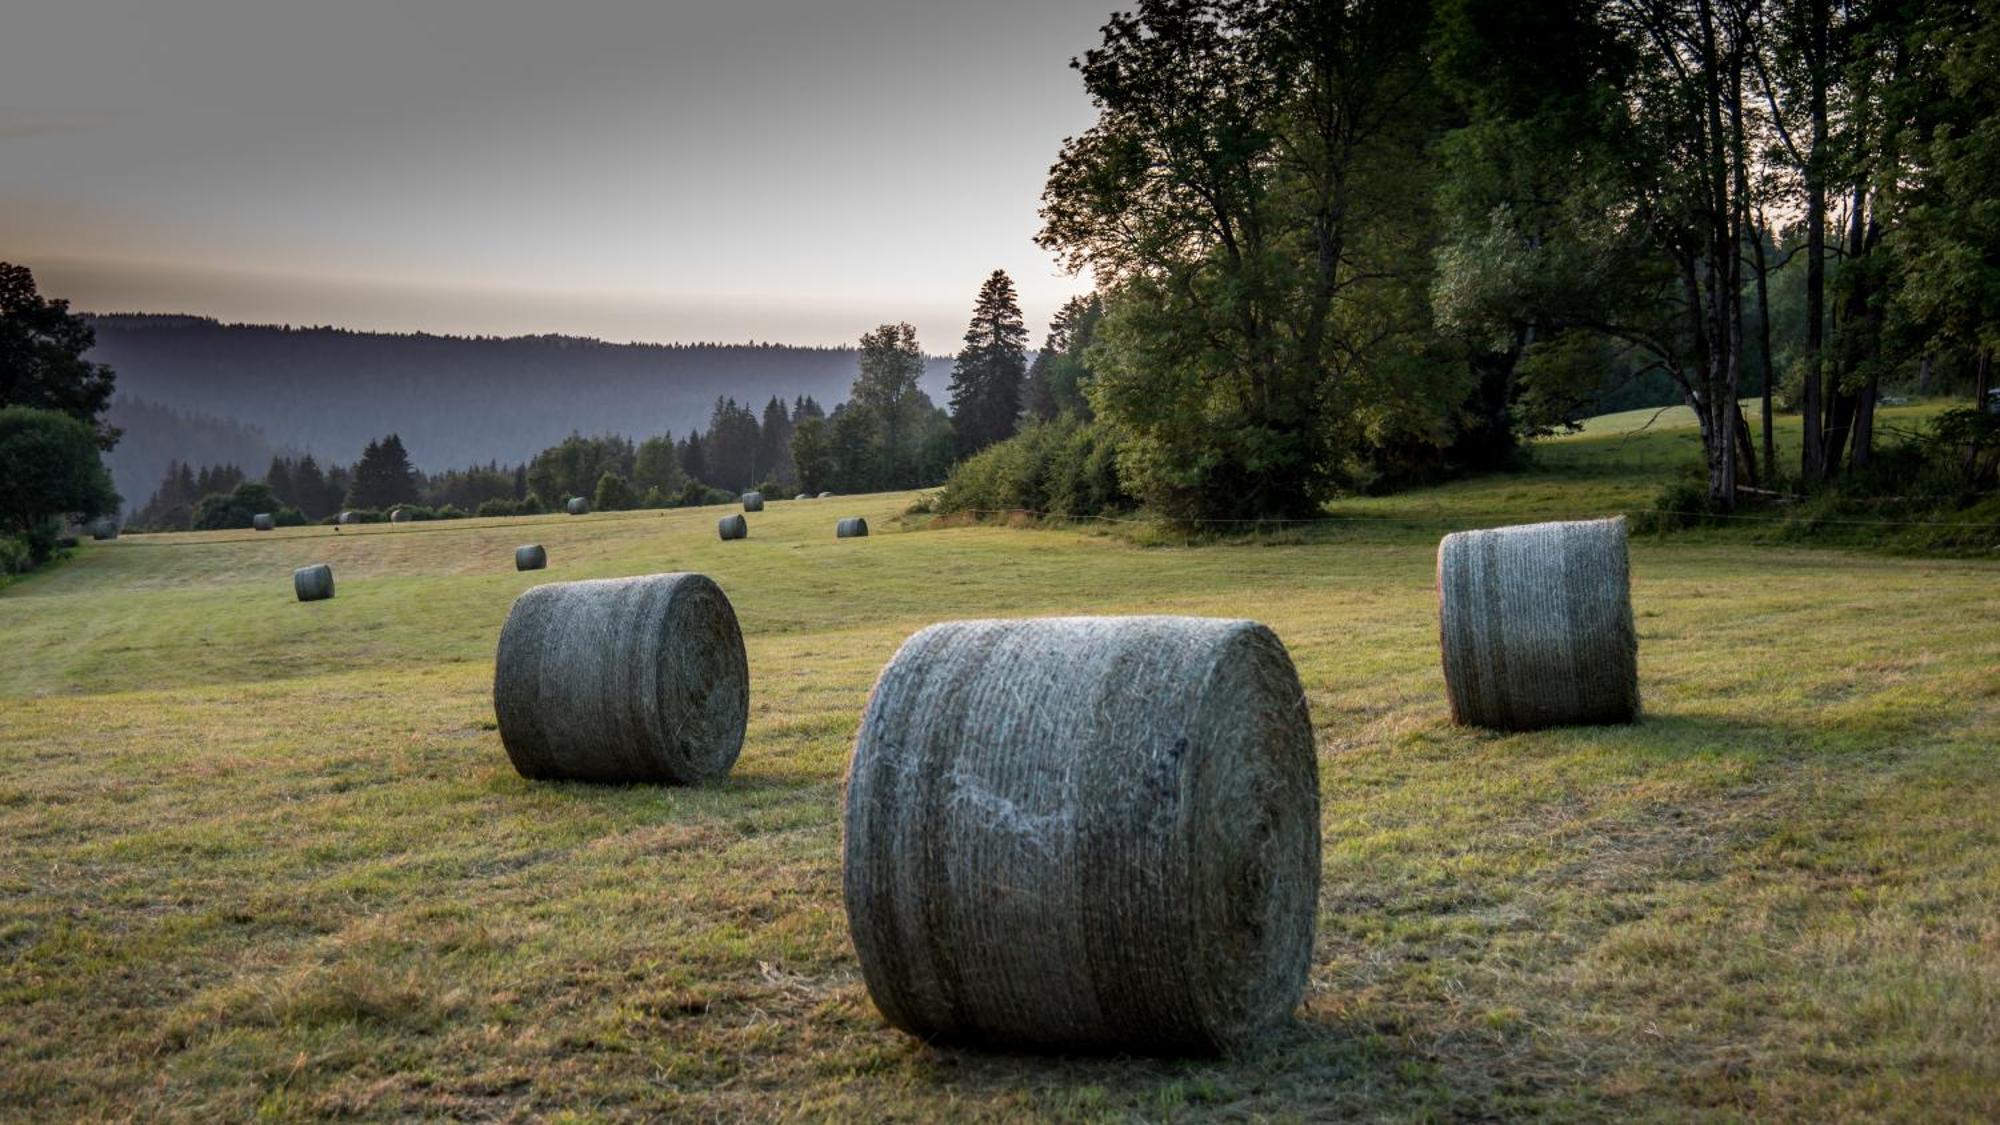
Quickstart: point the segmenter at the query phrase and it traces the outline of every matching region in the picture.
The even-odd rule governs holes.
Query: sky
[[[0,39],[0,259],[30,265],[44,291],[86,311],[190,312],[236,321],[465,334],[577,333],[610,340],[847,343],[878,323],[909,319],[932,354],[956,351],[979,283],[996,267],[1012,275],[1036,340],[1061,301],[1089,287],[1034,244],[1040,188],[1064,138],[1087,129],[1094,115],[1068,60],[1088,49],[1116,0],[355,0],[56,0],[10,5]]]

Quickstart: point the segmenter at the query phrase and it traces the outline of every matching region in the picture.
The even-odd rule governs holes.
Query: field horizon
[[[1310,1119],[1333,1117],[1981,1118],[2000,1114],[2000,640],[1992,612],[2000,562],[1761,543],[1747,528],[1631,540],[1644,718],[1638,724],[1507,734],[1451,726],[1438,664],[1433,565],[1437,537],[1459,527],[1640,511],[1695,446],[1688,431],[1626,419],[1538,445],[1533,469],[1337,504],[1314,526],[1192,542],[1145,529],[929,525],[908,492],[767,503],[744,541],[717,540],[719,507],[394,525],[124,536],[0,591],[0,1117],[306,1117]],[[1215,1059],[1054,1058],[927,1046],[887,1027],[861,985],[840,902],[839,813],[849,749],[874,676],[908,635],[940,619],[1175,612],[1261,620],[1286,643],[1308,694],[1321,771],[1323,884],[1312,976],[1293,1023],[1251,1050]],[[513,597],[538,583],[679,570],[710,574],[733,600],[747,640],[753,697],[744,754],[725,782],[687,789],[524,782],[501,749],[490,699],[494,644]],[[333,564],[337,597],[299,604],[289,574],[310,561]],[[515,573],[513,547],[546,544],[549,570]],[[858,514],[873,534],[836,541],[834,520]]]

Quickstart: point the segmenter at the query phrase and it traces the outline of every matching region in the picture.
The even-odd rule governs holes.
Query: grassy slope
[[[1540,470],[1346,507],[1373,518],[1249,545],[1152,549],[1088,533],[971,528],[897,533],[902,496],[771,503],[742,543],[716,541],[713,510],[379,528],[121,538],[0,597],[0,1116],[396,1114],[1143,1116],[1746,1115],[1805,1118],[2000,1115],[2000,628],[1993,609],[2000,565],[1763,548],[1706,539],[1637,540],[1633,567],[1648,720],[1635,727],[1502,736],[1449,727],[1436,662],[1430,570],[1436,530],[1498,518],[1600,513],[1644,502],[1680,435],[1657,427],[1633,438],[1587,435],[1545,447]],[[871,678],[905,635],[931,620],[972,615],[1136,611],[1242,615],[1272,624],[1300,664],[1320,741],[1326,845],[1318,961],[1301,1019],[1262,1049],[1231,1060],[1038,1059],[931,1050],[883,1027],[859,984],[838,899],[838,812],[845,757]],[[693,791],[530,784],[513,775],[491,727],[490,653],[511,597],[535,582],[672,569],[705,570],[730,592],[745,625],[756,692],[746,752],[728,783]],[[318,559],[335,564],[340,596],[311,606],[291,600],[289,568]],[[546,542],[552,570],[514,574],[511,547]],[[836,543],[834,517],[868,515],[875,537]]]

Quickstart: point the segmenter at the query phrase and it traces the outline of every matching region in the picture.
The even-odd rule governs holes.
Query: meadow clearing
[[[906,494],[770,502],[741,542],[717,541],[719,508],[404,525],[123,537],[0,591],[0,1117],[405,1116],[1007,1118],[1107,1119],[1542,1116],[1995,1118],[2000,1097],[2000,563],[1765,545],[1728,532],[1633,537],[1644,722],[1506,736],[1448,725],[1438,659],[1432,573],[1437,537],[1456,528],[1639,510],[1693,447],[1688,431],[1640,419],[1543,444],[1537,469],[1343,505],[1323,524],[1205,544],[1133,529],[921,525]],[[860,983],[840,902],[839,817],[846,758],[875,672],[923,624],[968,616],[1143,612],[1254,617],[1287,643],[1310,698],[1323,786],[1324,871],[1314,972],[1296,1024],[1254,1050],[1225,1059],[1051,1058],[930,1048],[884,1026]],[[732,598],[747,639],[753,690],[748,741],[727,782],[694,789],[529,783],[515,775],[498,741],[490,696],[494,645],[512,598],[534,583],[677,570],[711,574]],[[335,568],[333,601],[295,602],[291,568],[323,560]],[[512,549],[545,543],[549,570],[515,573]],[[836,517],[867,516],[873,536],[837,542]]]

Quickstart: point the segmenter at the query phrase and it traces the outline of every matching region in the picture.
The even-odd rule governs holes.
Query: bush
[[[0,535],[0,575],[8,575],[21,573],[31,568],[34,563],[27,542],[21,537],[10,535]]]
[[[19,541],[35,563],[49,558],[61,533],[60,517],[68,514],[87,518],[116,512],[119,500],[98,454],[96,432],[89,424],[62,413],[19,406],[0,409],[0,531]]]
[[[1084,517],[1131,509],[1134,501],[1121,482],[1117,464],[1118,445],[1106,426],[1065,414],[1052,421],[1032,423],[1011,438],[986,449],[956,466],[934,502],[935,510],[943,513],[1022,511],[1057,516]]]
[[[598,478],[592,499],[592,509],[598,511],[615,511],[632,509],[636,504],[637,498],[630,484],[623,476],[610,472],[605,472]]]
[[[546,509],[536,492],[530,491],[522,500],[500,499],[489,499],[480,503],[477,507],[475,514],[480,517],[507,517],[545,514]]]
[[[191,522],[193,530],[246,530],[252,528],[255,514],[272,513],[276,519],[284,508],[271,489],[263,483],[246,481],[237,485],[231,492],[225,494],[213,493],[205,496],[196,504]],[[304,522],[303,515],[298,515],[299,521]]]

